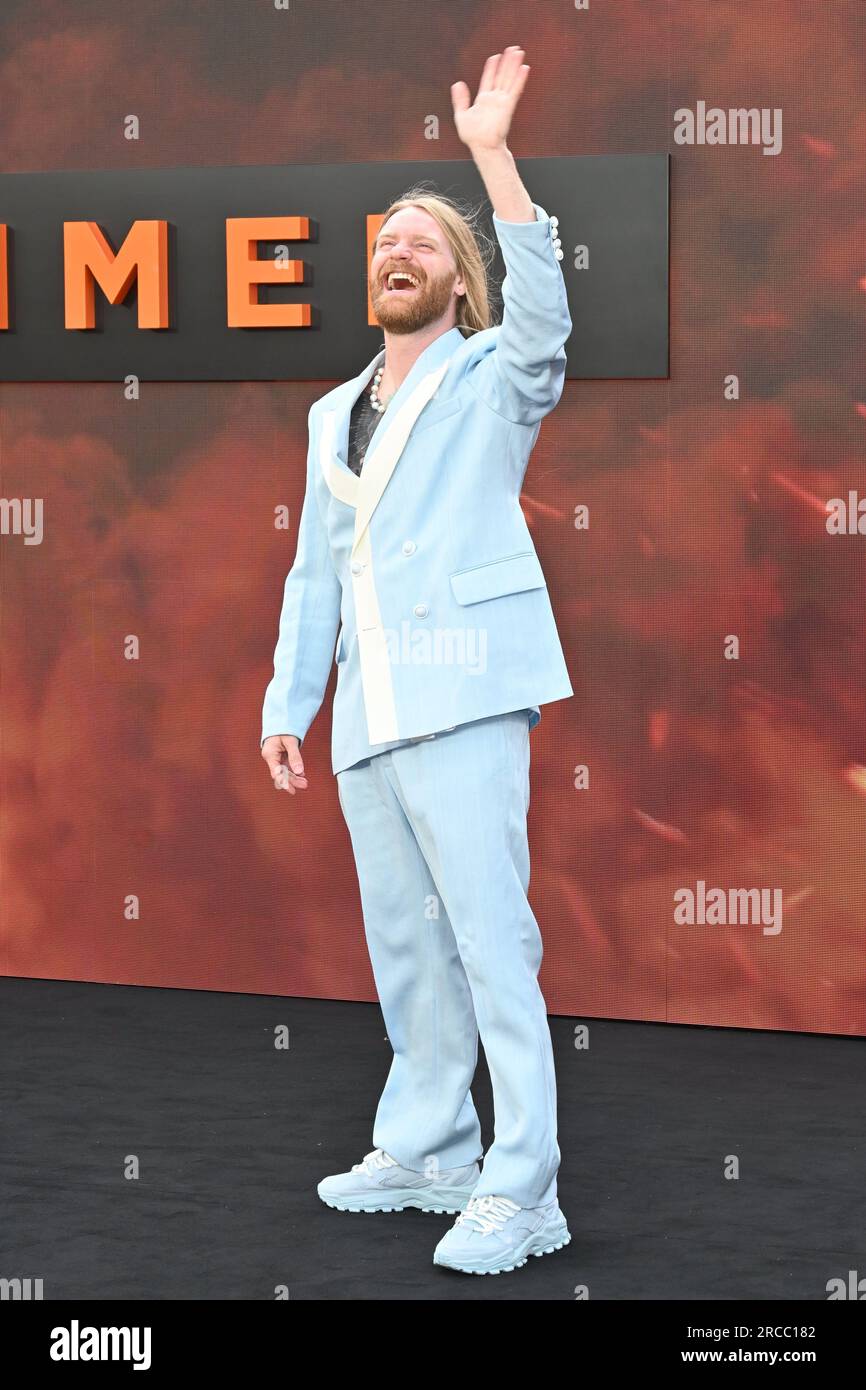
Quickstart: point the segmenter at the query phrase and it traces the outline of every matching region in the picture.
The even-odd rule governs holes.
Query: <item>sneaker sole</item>
[[[408,1192],[397,1194],[389,1200],[371,1195],[369,1199],[358,1197],[341,1197],[335,1194],[318,1194],[323,1203],[335,1210],[354,1212],[393,1212],[409,1209],[418,1209],[423,1212],[445,1214],[458,1214],[465,1209],[472,1194],[472,1188],[464,1191],[458,1190],[443,1197]]]
[[[465,1273],[481,1275],[488,1274],[494,1275],[506,1272],[510,1272],[527,1264],[529,1255],[540,1257],[565,1247],[571,1240],[571,1234],[566,1230],[560,1239],[552,1238],[548,1235],[544,1244],[538,1249],[533,1249],[531,1245],[524,1252],[522,1257],[509,1264],[491,1268],[478,1267],[446,1258],[439,1258],[434,1254],[433,1263],[442,1267]]]

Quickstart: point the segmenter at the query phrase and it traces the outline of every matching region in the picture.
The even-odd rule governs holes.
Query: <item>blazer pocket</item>
[[[420,432],[432,425],[438,423],[459,411],[462,407],[462,400],[455,395],[445,399],[440,400],[435,397],[431,399],[420,413],[412,429],[413,434]]]
[[[464,605],[513,593],[546,586],[546,582],[536,553],[531,549],[452,573],[449,577],[453,593],[457,602]]]

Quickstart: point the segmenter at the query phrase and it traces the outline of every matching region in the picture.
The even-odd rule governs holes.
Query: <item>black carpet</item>
[[[827,1300],[826,1281],[866,1267],[863,1217],[865,1043],[860,1039],[589,1020],[590,1050],[574,1048],[575,1019],[552,1017],[559,1097],[560,1201],[572,1234],[571,1245],[508,1274],[477,1278],[432,1266],[433,1247],[455,1218],[418,1212],[355,1214],[331,1211],[315,1195],[320,1176],[347,1169],[372,1148],[372,1118],[391,1058],[378,1005],[32,980],[4,979],[0,981],[2,1029],[2,1220],[0,1278],[42,1278],[45,1300],[273,1300],[280,1285],[301,1300],[572,1300],[583,1285],[592,1300],[690,1299]],[[483,1057],[473,1091],[489,1146],[492,1106]],[[290,1030],[289,1050],[275,1050],[274,1035],[282,1025]],[[730,1155],[740,1164],[736,1181],[724,1178]],[[127,1179],[124,1166],[138,1160],[139,1177]]]

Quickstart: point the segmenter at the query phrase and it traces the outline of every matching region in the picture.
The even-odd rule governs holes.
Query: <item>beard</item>
[[[447,273],[438,278],[424,281],[412,295],[397,295],[383,288],[381,282],[375,285],[371,284],[371,300],[378,324],[389,332],[397,334],[410,334],[425,328],[443,317],[447,311],[453,294],[454,273]]]

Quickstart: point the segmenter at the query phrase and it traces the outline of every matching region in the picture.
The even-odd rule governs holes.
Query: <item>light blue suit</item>
[[[421,352],[376,429],[359,478],[346,465],[351,407],[385,356],[382,351],[357,377],[326,394],[310,410],[306,489],[295,561],[286,579],[272,678],[264,698],[262,735],[293,734],[302,741],[321,704],[335,652],[338,671],[332,726],[332,766],[335,773],[397,742],[512,709],[533,708],[533,726],[540,717],[539,705],[573,695],[543,573],[518,498],[542,418],[552,410],[562,394],[566,362],[564,346],[572,325],[552,227],[546,212],[535,203],[536,222],[510,223],[492,216],[505,264],[503,323],[465,338],[457,327],[443,334]]]
[[[469,1092],[481,1032],[493,1084],[497,1131],[476,1192],[508,1196],[523,1206],[542,1206],[557,1194],[556,1091],[546,1008],[537,981],[543,943],[526,896],[530,873],[525,821],[529,798],[529,733],[541,717],[539,706],[573,694],[542,570],[518,500],[541,421],[562,396],[566,361],[564,345],[572,327],[553,225],[537,203],[534,223],[493,222],[505,263],[503,323],[465,338],[457,327],[441,335],[418,357],[376,429],[359,478],[346,465],[350,409],[384,357],[381,352],[358,376],[319,399],[310,410],[306,489],[295,562],[286,580],[274,668],[264,699],[262,734],[305,735],[322,702],[336,644],[338,675],[333,714],[332,763],[358,869],[367,941],[394,1060],[377,1114],[372,1141],[409,1169],[458,1168],[481,1156],[480,1127]]]

